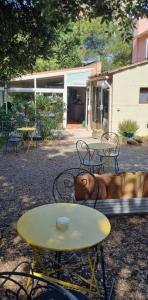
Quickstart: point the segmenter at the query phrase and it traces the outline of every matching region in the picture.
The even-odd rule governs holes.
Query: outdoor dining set
[[[27,149],[27,152],[33,145],[33,147],[37,147],[37,128],[34,126],[19,127],[15,127],[13,123],[6,122],[2,122],[0,125],[0,134],[5,138],[5,142],[4,153],[7,153],[9,148],[11,147],[13,151],[17,153],[19,145],[23,145],[23,147]]]
[[[109,286],[106,272],[103,245],[103,241],[107,239],[111,231],[111,226],[107,217],[95,208],[98,198],[98,188],[94,174],[96,172],[103,172],[109,158],[113,159],[116,173],[119,169],[118,164],[119,146],[118,137],[112,133],[107,133],[102,136],[101,142],[87,144],[85,141],[79,140],[75,143],[80,163],[79,167],[65,170],[59,174],[54,180],[52,192],[54,203],[42,205],[29,210],[20,217],[17,222],[17,232],[21,239],[31,247],[33,255],[32,263],[26,263],[29,268],[28,273],[24,272],[19,272],[19,266],[10,272],[0,272],[0,292],[8,299],[32,299],[41,300],[45,299],[64,300],[68,299],[75,300],[101,299],[110,300],[113,293],[115,280],[113,279]],[[35,132],[35,128],[17,128],[17,131],[22,133]],[[89,200],[92,199],[92,193],[95,201],[93,207],[89,207]],[[90,195],[89,185],[93,186]],[[30,144],[33,140],[32,135],[30,135]],[[82,194],[80,198],[79,192]],[[14,298],[11,298],[12,294]]]
[[[118,135],[112,132],[106,132],[101,136],[101,140],[99,141],[87,144],[86,142],[82,140],[78,140],[76,144],[77,151],[79,158],[80,162],[80,166],[84,166],[89,168],[90,171],[94,172],[96,167],[97,169],[98,167],[98,171],[103,172],[105,164],[112,163],[112,159],[114,162],[115,173],[118,173],[119,169],[118,162],[118,158],[120,150],[119,140]]]

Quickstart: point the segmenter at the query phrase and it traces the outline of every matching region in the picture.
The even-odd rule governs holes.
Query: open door
[[[109,102],[108,90],[101,87],[93,87],[93,92],[92,111],[92,124],[93,128],[99,129],[103,129],[103,131],[108,131],[108,122],[109,104],[108,100]]]
[[[74,124],[83,126],[85,123],[86,105],[86,88],[82,87],[69,87],[68,90],[68,94],[67,113],[67,124],[70,125],[74,125]]]

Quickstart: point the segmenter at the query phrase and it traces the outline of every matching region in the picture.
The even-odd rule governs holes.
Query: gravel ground
[[[81,138],[91,143],[93,140],[90,136],[89,132],[84,129],[76,130],[70,130],[66,131],[65,138],[62,140],[39,144],[37,149],[26,152],[20,149],[18,154],[11,152],[5,155],[0,151],[0,210],[1,214],[0,221],[0,264],[1,270],[10,270],[14,267],[21,261],[31,259],[32,255],[31,248],[21,241],[16,232],[16,222],[21,215],[27,210],[39,205],[52,202],[52,187],[53,181],[58,173],[69,167],[78,167],[79,163],[75,149],[75,144],[76,140]],[[147,259],[148,254],[147,245],[147,224],[148,216],[135,216],[113,217],[110,220],[112,227],[112,231],[109,237],[104,243],[106,261],[108,273],[116,279],[114,300],[146,300],[148,293],[148,287],[146,283],[148,266]],[[148,171],[148,163],[147,146],[129,146],[123,145],[121,149],[119,160],[120,171],[126,171],[130,170],[135,171],[143,170]]]

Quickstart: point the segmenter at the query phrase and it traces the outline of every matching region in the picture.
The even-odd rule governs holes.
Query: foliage
[[[107,31],[108,25],[104,22],[103,24],[101,18],[92,18],[91,20],[87,19],[80,22],[80,26],[81,44],[81,51],[83,54],[83,56],[84,58],[88,56],[94,56],[98,55],[100,56],[104,54],[105,47],[105,43],[106,45],[108,41],[108,35]],[[111,28],[111,24],[110,22],[110,26]],[[110,27],[109,32],[111,29]]]
[[[64,105],[62,98],[57,96],[53,96],[49,97],[41,95],[42,96],[37,96],[36,101],[36,117],[35,114],[35,104],[32,96],[27,94],[17,94],[11,94],[12,102],[12,111],[6,114],[4,109],[0,108],[0,125],[2,122],[7,123],[14,122],[17,127],[26,126],[33,126],[36,121],[40,132],[42,139],[45,139],[52,136],[52,129],[58,129],[63,120]]]
[[[83,48],[82,46],[81,51],[84,57],[94,56],[95,57],[99,56],[102,63],[102,70],[112,69],[126,65],[131,62],[131,55],[132,49],[131,40],[127,43],[123,40],[121,34],[118,29],[118,27],[116,23],[111,22],[107,24],[106,22],[102,23],[102,18],[91,19],[91,23],[88,19],[81,22],[81,37]]]
[[[148,16],[148,1],[146,0],[133,0],[135,1],[127,0],[111,0],[113,1],[108,0],[98,1],[92,1],[94,0],[90,1],[93,6],[93,10],[91,11],[94,17],[95,16],[100,16],[102,17],[102,21],[110,22],[111,21],[118,23],[118,30],[122,33],[122,37],[127,39],[128,41],[129,36],[130,38],[132,33],[131,30],[135,24],[135,20],[139,19],[139,17],[141,17]]]
[[[34,68],[34,70],[39,71],[69,67],[73,67],[79,65],[81,61],[83,62],[92,57],[97,59],[98,56],[102,62],[102,69],[105,70],[116,68],[130,63],[131,59],[131,53],[132,49],[131,45],[131,41],[127,43],[123,40],[121,34],[118,29],[117,24],[115,25],[112,21],[108,24],[104,22],[103,24],[101,18],[92,18],[91,21],[89,19],[78,21],[75,23],[69,23],[69,30],[65,32],[61,32],[58,40],[55,44],[52,50],[53,54],[48,60],[38,59]]]
[[[124,135],[125,131],[127,133],[135,134],[139,127],[136,121],[130,120],[126,120],[124,121],[119,123],[119,132],[123,137]]]
[[[4,146],[7,140],[7,138],[5,137],[0,136],[0,148],[3,147],[3,144]]]
[[[54,68],[54,70],[59,68],[59,65],[57,64],[57,60],[55,56],[55,54],[54,54],[48,58],[45,59],[41,58],[37,58],[35,65],[34,64],[33,70],[38,72],[51,70],[51,69],[53,70]]]
[[[66,30],[62,29],[62,31],[59,31],[59,34],[55,43],[51,50],[52,54],[49,58],[45,60],[40,58],[38,58],[34,67],[35,72],[36,71],[40,71],[44,70],[57,69],[71,67],[80,65],[81,60],[80,45],[79,23],[73,23],[71,22],[67,25]]]
[[[121,67],[131,63],[132,51],[132,41],[130,41],[127,43],[122,40],[122,38],[119,33],[112,38],[110,38],[109,42],[105,50],[104,54],[101,58],[102,64],[102,71],[109,70]]]
[[[1,147],[4,143],[5,144],[6,139],[7,139],[5,135],[7,133],[5,132],[13,131],[15,127],[15,120],[12,112],[7,112],[6,114],[6,111],[2,108],[0,108],[0,136],[1,134],[0,139],[0,145]]]
[[[49,1],[45,0],[10,0],[12,1],[0,0],[0,38],[1,42],[0,59],[0,80],[4,81],[9,80],[12,76],[16,76],[23,73],[32,71],[37,58],[43,58],[45,59],[51,55],[51,51],[59,33],[59,29],[66,28],[67,23],[71,20],[75,21],[80,17],[80,13],[82,18],[89,16],[89,18],[100,16],[102,17],[102,21],[113,21],[118,22],[118,30],[122,30],[122,35],[126,34],[127,38],[131,32],[131,28],[134,24],[134,20],[142,16],[148,16],[148,4],[147,0],[133,0],[135,1],[127,0],[106,0],[102,1],[88,0],[53,0]],[[68,55],[64,60],[68,59]]]
[[[35,106],[33,96],[28,94],[16,93],[17,94],[13,93],[11,94],[12,102],[12,112],[16,120],[17,126],[26,126],[26,125],[30,126],[34,125],[35,121]]]
[[[36,100],[37,110],[37,123],[42,139],[44,139],[51,138],[52,134],[52,129],[58,129],[60,123],[62,123],[63,118],[64,106],[62,98],[55,96],[50,97],[50,99],[46,96],[38,96]]]
[[[55,43],[56,37],[58,34],[58,29],[65,25],[69,21],[72,8],[70,9],[66,1],[57,1],[55,6],[55,1],[35,0],[10,0],[12,1],[0,0],[0,37],[1,41],[0,60],[0,79],[4,81],[8,80],[13,76],[19,75],[28,71],[32,71],[37,57],[43,57],[45,58],[51,54],[51,47]],[[72,14],[76,13],[75,8]]]
[[[40,96],[37,96],[36,100],[36,104],[37,112],[39,113],[44,112],[48,112],[50,107],[49,99],[48,96],[38,95]]]
[[[10,112],[7,113],[7,115],[4,109],[0,107],[0,123],[4,122],[8,122],[11,121],[12,115],[12,113]]]

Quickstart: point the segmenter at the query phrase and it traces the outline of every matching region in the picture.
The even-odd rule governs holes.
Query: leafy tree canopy
[[[101,16],[103,21],[105,20],[109,21],[114,20],[118,21],[118,29],[126,29],[131,28],[134,18],[138,18],[142,16],[148,16],[148,1],[146,0],[96,0],[50,0],[50,1],[44,0],[0,0],[0,38],[1,42],[0,57],[0,79],[5,81],[15,75],[18,75],[28,71],[31,71],[37,57],[47,58],[51,53],[51,49],[55,42],[60,29],[65,28],[66,24],[71,20],[76,21],[80,16],[84,18],[86,16],[92,17]]]
[[[132,39],[129,39],[127,43],[123,38],[121,33],[118,29],[118,24],[112,21],[108,23],[109,22],[102,22],[102,18],[95,18],[90,21],[88,20],[82,22],[81,27],[81,39],[82,45],[81,50],[81,54],[84,60],[88,57],[99,57],[102,63],[102,70],[106,70],[111,69],[125,65],[131,62],[132,43]]]
[[[46,59],[38,58],[34,67],[35,72],[36,71],[43,71],[53,69],[57,69],[70,67],[74,67],[80,65],[82,57],[80,50],[81,46],[81,40],[80,33],[79,22],[73,23],[71,22],[67,25],[66,30],[59,31],[58,37],[57,38],[54,44],[50,49],[52,54]]]
[[[94,18],[89,21],[89,19],[78,21],[75,23],[70,23],[69,31],[61,32],[57,41],[52,50],[53,55],[46,60],[42,59],[37,59],[36,66],[35,64],[34,70],[39,71],[62,68],[69,67],[74,67],[81,64],[86,61],[99,58],[102,62],[102,69],[106,70],[122,66],[127,64],[131,62],[131,49],[132,51],[131,39],[128,43],[123,40],[121,34],[118,30],[118,26],[111,22],[108,25],[106,22],[102,23],[102,19],[98,17],[99,18]]]

